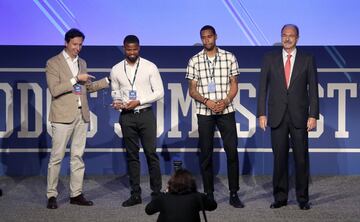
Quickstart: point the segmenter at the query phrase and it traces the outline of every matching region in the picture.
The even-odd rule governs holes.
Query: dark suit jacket
[[[257,111],[257,116],[266,116],[266,102],[268,99],[268,125],[273,128],[277,127],[280,123],[287,108],[291,119],[296,128],[306,128],[307,124],[307,118],[312,117],[318,119],[319,114],[317,70],[315,60],[313,56],[304,53],[297,49],[296,55],[289,87],[287,90],[285,83],[284,65],[282,55],[282,50],[275,51],[267,54],[264,57],[260,77]]]
[[[49,121],[53,122],[62,123],[71,123],[75,118],[77,112],[78,106],[78,101],[79,97],[73,93],[73,86],[71,83],[70,79],[74,77],[62,53],[63,52],[53,57],[47,61],[46,68],[46,74],[47,84],[52,97],[49,115]],[[90,115],[87,97],[87,93],[96,91],[105,88],[109,87],[109,85],[105,78],[88,84],[81,85],[81,94],[80,98],[81,102],[81,108],[83,116],[85,122],[90,122]],[[79,58],[80,73],[87,73],[87,68],[85,60]]]
[[[208,199],[204,194],[198,193],[191,193],[182,195],[180,194],[174,194],[166,193],[168,194],[163,194],[159,197],[153,200],[146,206],[145,210],[147,214],[151,215],[160,212],[157,222],[200,222],[199,211],[202,211],[202,204],[205,211],[206,210],[211,211],[217,209],[217,203],[213,200]]]

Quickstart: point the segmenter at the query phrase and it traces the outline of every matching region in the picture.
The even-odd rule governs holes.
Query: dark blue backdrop
[[[51,142],[48,128],[47,115],[50,99],[46,84],[44,68],[47,59],[62,51],[63,46],[0,46],[0,175],[45,175]],[[360,57],[358,52],[360,47],[328,47],[301,47],[299,48],[315,55],[319,70],[319,85],[321,118],[318,122],[318,129],[310,134],[310,150],[311,170],[312,174],[359,174],[360,149],[359,122],[360,105],[358,96],[359,88]],[[199,47],[167,47],[141,47],[141,56],[154,62],[160,69],[164,85],[165,98],[154,105],[158,121],[158,148],[163,173],[172,173],[172,160],[181,159],[186,167],[199,174],[197,146],[196,118],[195,111],[187,91],[187,82],[184,78],[186,65],[190,57],[202,49]],[[238,127],[240,167],[243,174],[272,174],[272,156],[268,129],[264,134],[257,126],[256,117],[256,96],[261,60],[264,53],[276,49],[272,47],[222,47],[236,54],[241,70],[239,78],[239,93],[235,100]],[[111,101],[110,90],[104,90],[89,96],[92,113],[92,121],[88,137],[85,158],[87,174],[122,174],[126,172],[126,163],[120,129],[116,124],[119,114],[108,106]],[[112,66],[123,59],[122,47],[85,46],[80,56],[87,60],[89,72],[99,78],[109,75]],[[226,174],[226,158],[220,140],[216,138],[214,160],[216,173]],[[68,154],[63,162],[62,174],[68,174],[69,163]],[[146,162],[142,154],[142,173],[147,174]]]

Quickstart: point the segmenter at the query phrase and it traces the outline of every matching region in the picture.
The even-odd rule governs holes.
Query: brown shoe
[[[88,200],[87,201],[83,194],[81,194],[75,197],[71,197],[70,200],[70,204],[74,204],[84,206],[92,206],[93,204],[93,202]]]

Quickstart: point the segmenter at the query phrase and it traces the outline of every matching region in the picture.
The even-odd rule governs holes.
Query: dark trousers
[[[288,197],[288,165],[289,145],[289,141],[292,147],[295,164],[296,182],[296,195],[298,203],[304,203],[309,201],[308,191],[309,183],[309,164],[308,141],[308,133],[306,128],[295,128],[292,123],[291,118],[288,112],[286,112],[282,121],[278,127],[271,129],[271,134],[272,146],[274,157],[273,186],[273,193],[275,201],[287,201]]]
[[[213,154],[213,145],[215,126],[219,129],[223,143],[227,158],[227,165],[228,177],[229,191],[235,192],[239,190],[239,165],[237,147],[237,135],[235,119],[235,112],[222,115],[213,115],[209,116],[201,115],[197,115],[198,121],[199,142],[200,154],[200,160],[201,170],[204,188],[204,193],[210,193],[214,191],[214,185],[213,160],[212,162]]]
[[[158,192],[162,189],[161,171],[160,173],[159,159],[156,153],[156,120],[152,111],[153,110],[149,110],[144,112],[138,113],[126,112],[128,113],[122,113],[120,119],[120,123],[127,152],[128,171],[129,173],[131,190],[131,194],[140,195],[141,193],[140,183],[140,179],[139,140],[140,139],[147,161],[149,171],[150,179],[150,187],[153,192]]]

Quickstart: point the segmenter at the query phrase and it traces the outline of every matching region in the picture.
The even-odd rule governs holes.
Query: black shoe
[[[272,203],[271,203],[270,207],[271,209],[275,209],[280,208],[284,206],[287,206],[287,201],[276,201]]]
[[[71,197],[70,200],[70,204],[74,204],[84,206],[92,206],[93,204],[93,202],[88,200],[87,201],[83,194],[81,194],[75,197]]]
[[[299,208],[302,210],[307,210],[311,209],[311,207],[309,203],[307,202],[303,203],[299,203]]]
[[[123,207],[127,207],[134,206],[134,205],[141,204],[142,202],[141,196],[139,195],[131,195],[129,199],[123,202],[122,205]]]
[[[2,196],[2,190],[0,188],[0,196]]]
[[[55,197],[51,197],[48,199],[47,208],[50,209],[57,209],[58,207],[57,202]]]
[[[234,193],[232,192],[230,193],[230,197],[229,201],[230,205],[231,205],[236,208],[244,208],[244,205],[239,198],[237,193],[235,191]]]
[[[151,195],[151,200],[153,200],[159,197],[163,194],[161,191],[156,191],[158,192],[152,192]]]

